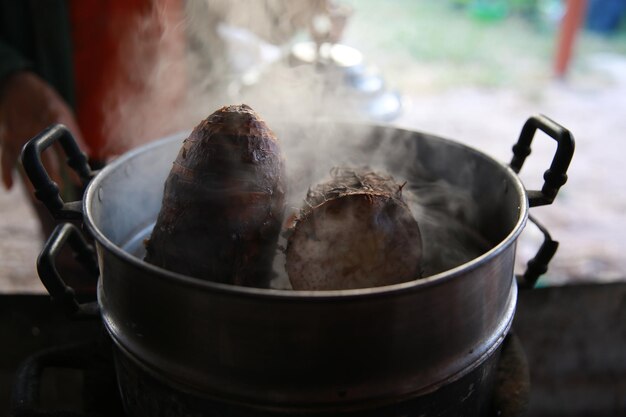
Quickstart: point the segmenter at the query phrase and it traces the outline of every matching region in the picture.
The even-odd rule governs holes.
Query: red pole
[[[587,0],[567,0],[566,12],[561,23],[554,70],[555,74],[558,78],[563,78],[567,71],[577,33],[584,20],[587,4]]]

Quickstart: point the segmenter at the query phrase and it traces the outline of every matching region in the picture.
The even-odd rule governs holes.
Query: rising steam
[[[326,109],[321,108],[319,97],[325,97],[323,80],[312,71],[292,68],[284,61],[274,62],[285,54],[284,50],[295,34],[305,32],[310,19],[324,7],[325,1],[295,0],[198,0],[183,2],[163,0],[154,4],[134,25],[137,29],[131,38],[120,39],[120,50],[124,63],[107,99],[103,104],[103,111],[106,116],[107,154],[116,155],[140,145],[178,131],[191,128],[214,110],[226,104],[245,102],[251,105],[271,123],[278,119],[294,120],[294,112],[298,111],[298,118],[327,113],[330,101],[326,99]],[[256,86],[250,87],[254,77],[259,77]],[[263,73],[272,64],[271,76]]]
[[[140,88],[123,91],[102,104],[108,118],[109,154],[117,154],[178,131],[190,129],[215,110],[226,104],[246,103],[256,110],[276,132],[284,151],[289,181],[287,216],[299,210],[307,191],[312,185],[324,181],[334,166],[366,166],[393,175],[399,183],[408,182],[404,193],[422,232],[424,243],[424,276],[430,275],[471,260],[485,251],[489,245],[468,226],[477,215],[475,204],[467,193],[445,182],[423,176],[416,167],[414,154],[396,146],[393,138],[380,134],[373,138],[356,114],[347,115],[345,98],[313,65],[294,67],[281,58],[285,51],[275,45],[283,45],[298,32],[306,29],[311,16],[319,10],[324,1],[288,0],[245,1],[218,0],[212,1],[188,1],[183,11],[167,1],[153,10],[139,24],[140,30],[136,38],[123,40],[123,53],[128,57],[126,73]],[[355,147],[354,133],[347,134],[345,122],[359,124],[367,143]],[[232,60],[238,52],[245,59],[253,57],[264,64],[249,71]],[[240,38],[235,50],[224,34],[233,34],[232,27],[245,27],[248,34]],[[280,272],[274,286],[287,287],[284,271]],[[308,128],[321,119],[324,123]]]

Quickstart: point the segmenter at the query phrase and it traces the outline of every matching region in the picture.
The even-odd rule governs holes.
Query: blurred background
[[[621,254],[626,242],[626,193],[622,184],[626,125],[626,0],[361,0],[290,2],[268,1],[249,3],[221,1],[188,0],[184,6],[184,17],[175,26],[184,28],[187,44],[184,65],[189,75],[185,117],[169,117],[170,124],[146,130],[146,120],[115,124],[115,134],[129,148],[146,142],[137,131],[154,139],[177,130],[190,128],[219,106],[239,101],[247,102],[271,123],[285,117],[286,108],[292,120],[314,116],[380,121],[445,137],[470,145],[507,164],[512,157],[511,148],[527,118],[541,112],[572,131],[577,146],[568,181],[553,205],[532,210],[562,245],[540,284],[547,286],[586,282],[626,281],[626,258]],[[0,292],[44,292],[34,268],[43,237],[23,184],[17,177],[15,186],[0,193]],[[551,162],[554,146],[548,138],[538,138],[521,175],[528,189],[540,188],[541,175]],[[542,239],[540,233],[528,225],[518,247],[520,269],[535,252]],[[146,98],[122,103],[116,112],[134,113],[151,101]],[[159,91],[169,84],[158,70],[150,74]],[[277,99],[277,92],[290,93]]]

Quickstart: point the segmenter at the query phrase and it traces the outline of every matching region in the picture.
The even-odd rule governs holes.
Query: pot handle
[[[79,303],[75,296],[74,289],[67,285],[58,272],[55,260],[67,241],[76,259],[92,277],[98,277],[99,271],[93,247],[89,245],[77,227],[70,223],[63,223],[56,227],[45,244],[37,260],[37,269],[41,281],[51,296],[53,301],[63,309],[68,315],[78,318],[94,318],[99,316],[99,310],[97,302]]]
[[[81,151],[69,130],[63,124],[56,124],[48,127],[24,145],[21,154],[21,161],[27,175],[35,190],[34,194],[48,209],[55,219],[82,219],[81,201],[69,202],[64,202],[60,195],[58,186],[49,176],[41,160],[41,153],[58,141],[61,145],[67,157],[67,165],[73,169],[80,177],[85,185],[92,179],[95,174],[91,169],[86,155]]]
[[[551,204],[556,196],[561,186],[565,184],[567,180],[567,170],[572,159],[575,145],[573,137],[569,131],[554,121],[543,115],[540,115],[529,118],[522,128],[518,141],[513,147],[513,157],[511,161],[510,166],[515,173],[519,173],[527,157],[531,152],[531,144],[538,128],[552,138],[557,141],[557,149],[549,169],[544,174],[544,184],[541,190],[531,190],[527,191],[530,207],[545,205]]]
[[[11,398],[11,417],[43,417],[47,416],[64,417],[89,417],[123,415],[120,402],[115,389],[115,376],[108,347],[99,341],[87,341],[74,344],[50,348],[39,352],[26,359],[16,370]],[[89,394],[89,401],[82,406],[84,410],[50,410],[42,404],[42,386],[46,385],[44,377],[46,370],[51,368],[79,370],[83,372],[88,379],[90,375],[98,375],[97,385],[92,382],[92,386],[87,385],[91,379],[82,382],[83,394]],[[98,409],[94,409],[97,403]]]
[[[533,258],[527,262],[527,268],[523,275],[517,276],[517,282],[519,287],[523,289],[530,289],[534,288],[539,277],[547,272],[549,264],[556,252],[559,246],[559,242],[553,240],[548,230],[531,215],[529,215],[529,220],[541,231],[544,236],[544,240],[534,258]]]

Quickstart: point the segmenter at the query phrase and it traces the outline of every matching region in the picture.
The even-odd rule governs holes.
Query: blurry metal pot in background
[[[361,52],[354,48],[346,45],[326,43],[318,45],[313,42],[302,42],[294,45],[288,58],[291,65],[296,66],[305,65],[314,67],[325,83],[329,93],[335,97],[334,101],[340,103],[343,112],[351,112],[353,117],[357,117],[368,120],[383,121],[391,121],[400,115],[402,110],[402,101],[399,93],[388,88],[382,75],[376,67],[366,63]]]

